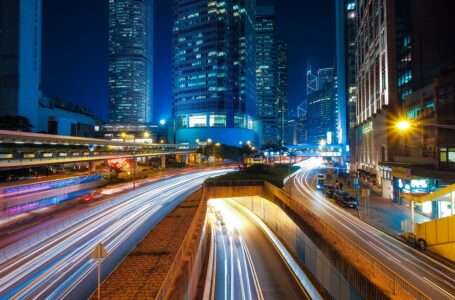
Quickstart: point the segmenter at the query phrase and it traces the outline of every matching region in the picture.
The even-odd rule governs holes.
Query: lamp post
[[[215,143],[213,147],[214,147],[213,152],[214,157],[215,161],[215,166],[216,164],[216,148],[222,145],[218,142],[219,143]]]
[[[200,141],[200,139],[197,139],[195,140],[198,145],[201,146],[202,146],[202,156],[205,157],[205,148],[206,146],[211,144],[213,139],[209,138],[205,141]]]

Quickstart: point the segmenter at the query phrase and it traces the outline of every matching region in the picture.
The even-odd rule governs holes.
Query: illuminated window
[[[210,117],[209,121],[210,127],[226,127],[226,115],[220,114],[211,114]]]
[[[206,115],[191,115],[189,118],[189,126],[190,128],[197,127],[207,127],[207,119]]]

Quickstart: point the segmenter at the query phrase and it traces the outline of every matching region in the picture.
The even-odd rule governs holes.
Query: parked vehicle
[[[321,190],[323,187],[325,183],[325,180],[323,179],[318,179],[316,185],[316,189]]]
[[[339,190],[333,193],[333,197],[338,205],[342,206],[343,207],[356,208],[358,204],[358,202],[357,198],[352,196],[347,192],[343,190]]]
[[[343,198],[343,206],[346,207],[353,208],[357,208],[358,204],[358,201],[356,197],[350,195],[348,196]]]
[[[322,191],[323,195],[325,195],[331,198],[333,198],[333,195],[336,190],[335,186],[330,184],[325,184]]]

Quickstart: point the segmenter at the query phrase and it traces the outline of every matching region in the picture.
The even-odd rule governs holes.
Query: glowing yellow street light
[[[149,138],[150,137],[150,133],[146,131],[143,133],[144,138]]]
[[[217,147],[222,145],[221,144],[221,142],[220,144],[219,142],[214,145],[217,146]]]
[[[399,121],[396,125],[397,128],[401,131],[406,131],[410,129],[411,125],[412,124],[408,121],[404,120],[403,121]]]
[[[123,132],[119,135],[123,138],[126,138],[127,134],[124,132]]]
[[[212,143],[212,139],[210,138],[208,138],[207,141],[208,144],[211,144]]]

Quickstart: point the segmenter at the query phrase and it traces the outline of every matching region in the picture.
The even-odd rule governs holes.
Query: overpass
[[[317,145],[286,145],[285,147],[291,150],[296,156],[311,157],[342,157],[342,145],[327,145],[323,146]]]
[[[167,144],[149,144],[79,137],[67,136],[22,132],[0,130],[0,169],[7,169],[57,164],[100,161],[109,159],[149,157],[157,156],[162,158],[168,155],[188,155],[197,151],[197,146],[180,144],[181,145]]]

